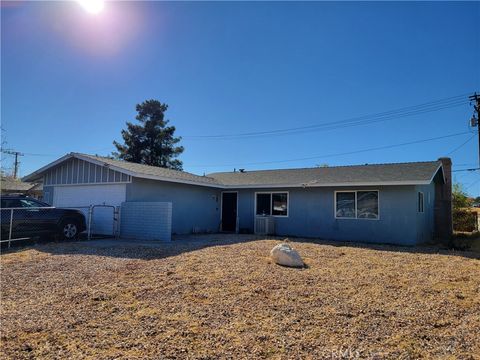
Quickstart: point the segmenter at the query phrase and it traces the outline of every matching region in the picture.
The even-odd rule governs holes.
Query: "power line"
[[[56,154],[36,153],[31,153],[25,152],[22,154],[30,156],[47,157],[53,157],[66,155],[64,154],[66,153]],[[111,145],[110,147],[106,147],[92,150],[89,151],[93,152],[98,152],[106,150],[112,150],[112,149]]]
[[[338,122],[324,123],[324,124],[307,127],[278,130],[253,133],[247,133],[235,135],[234,134],[226,135],[207,135],[194,137],[185,136],[182,138],[196,140],[200,139],[219,140],[227,140],[273,136],[291,135],[330,130],[341,129],[356,126],[365,125],[399,119],[407,117],[451,108],[467,104],[469,102],[463,101],[452,105],[439,107],[418,111],[369,119],[357,121],[351,121],[347,123],[343,123],[346,121]]]
[[[475,163],[463,163],[461,164],[453,164],[454,167],[463,166],[473,166],[477,164]]]
[[[463,98],[469,93],[437,100],[417,105],[387,111],[376,114],[356,117],[344,120],[329,122],[315,125],[285,129],[274,130],[261,132],[256,132],[236,134],[212,135],[182,136],[185,139],[230,139],[246,137],[271,136],[298,134],[314,131],[331,130],[380,122],[397,119],[404,117],[411,116],[433,111],[437,111],[463,105],[469,102]],[[29,156],[48,157],[61,156],[65,154],[23,153]],[[107,149],[111,149],[111,147],[96,150],[99,151]],[[455,148],[452,152],[457,151]]]
[[[473,139],[476,135],[472,135],[472,136],[460,145],[445,155],[447,155],[448,156],[455,152],[461,148]]]
[[[470,188],[474,185],[478,183],[479,181],[480,183],[480,179],[479,179],[475,181],[466,187],[465,190],[469,189]]]
[[[480,168],[470,168],[466,169],[462,169],[452,170],[452,172],[461,172],[470,171],[468,172],[476,171],[480,170]]]
[[[231,134],[203,135],[182,136],[186,139],[231,139],[249,137],[294,134],[302,133],[309,131],[329,130],[339,128],[362,125],[401,118],[403,117],[412,116],[429,112],[442,110],[467,104],[469,102],[465,98],[465,94],[438,100],[418,105],[401,108],[375,114],[362,116],[341,120],[306,126],[297,127],[264,131],[250,132]]]
[[[323,155],[320,155],[308,157],[283,160],[269,161],[257,162],[229,164],[213,165],[193,165],[189,167],[224,167],[228,166],[251,165],[259,165],[279,163],[283,163],[299,161],[312,160],[322,158],[334,157],[354,154],[387,149],[405,146],[427,142],[449,138],[467,134],[470,132],[462,132],[436,137],[430,138],[407,142],[396,144],[382,146],[358,150],[346,152]]]
[[[46,156],[44,157],[49,156],[51,157],[56,156],[62,156],[58,154],[47,154],[31,153],[24,153],[24,155],[33,156]]]
[[[24,156],[24,154],[20,152],[8,149],[1,149],[1,152],[6,154],[13,155],[15,156],[14,165],[14,169],[13,178],[16,179],[17,177],[19,167],[20,163],[18,159],[19,156]]]
[[[473,95],[469,96],[469,98],[472,104],[474,102],[473,107],[474,105],[474,114],[471,119],[471,126],[473,127],[477,126],[478,140],[478,155],[479,165],[480,163],[480,95],[479,95],[475,92]]]

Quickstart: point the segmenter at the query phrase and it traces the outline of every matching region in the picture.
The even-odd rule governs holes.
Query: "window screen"
[[[346,218],[369,219],[379,219],[379,195],[378,191],[349,191],[347,192],[337,192],[335,204],[336,207],[335,212],[337,218]]]
[[[336,217],[343,218],[355,218],[355,192],[337,192],[336,195]]]
[[[357,191],[357,218],[370,219],[378,219],[378,191]]]
[[[271,194],[256,194],[256,215],[271,215]]]
[[[286,216],[288,215],[287,210],[288,212],[288,197],[287,193],[273,193],[272,196],[272,202],[273,204],[272,209],[273,207],[272,215],[282,216]]]

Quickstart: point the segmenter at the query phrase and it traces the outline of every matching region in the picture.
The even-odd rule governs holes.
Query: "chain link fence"
[[[105,205],[94,205],[90,206],[85,206],[64,208],[46,207],[22,207],[0,208],[1,233],[0,244],[7,243],[9,248],[12,242],[37,238],[60,239],[74,239],[82,236],[90,239],[95,238],[118,237],[119,231],[120,207]]]

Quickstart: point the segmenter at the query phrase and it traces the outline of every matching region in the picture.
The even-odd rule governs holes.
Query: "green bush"
[[[455,231],[472,232],[478,230],[477,225],[477,213],[472,211],[455,209],[453,212],[453,228]]]
[[[453,237],[452,246],[454,249],[461,250],[467,250],[480,251],[480,233],[477,231],[473,232],[456,232]]]

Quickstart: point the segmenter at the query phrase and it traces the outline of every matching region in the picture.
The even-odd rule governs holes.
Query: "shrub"
[[[477,214],[478,213],[466,210],[454,209],[453,214],[453,227],[455,231],[472,232],[478,230],[477,219]]]

